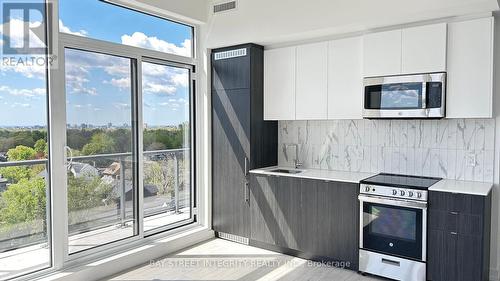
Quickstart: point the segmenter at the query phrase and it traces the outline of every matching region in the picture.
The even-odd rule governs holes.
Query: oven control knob
[[[422,193],[421,192],[417,192],[417,197],[420,198],[422,197]]]
[[[405,191],[403,190],[401,190],[400,193],[401,196],[404,196],[405,195]]]
[[[365,188],[365,191],[368,192],[370,191],[370,186],[367,185]]]
[[[411,191],[409,191],[408,194],[409,197],[413,197],[414,193]]]
[[[393,189],[392,192],[393,195],[397,195],[397,193],[398,193],[396,189]]]

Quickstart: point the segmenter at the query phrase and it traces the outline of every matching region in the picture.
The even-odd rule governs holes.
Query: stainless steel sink
[[[295,174],[301,173],[304,171],[300,170],[286,169],[276,169],[274,170],[270,170],[270,172],[278,173]]]

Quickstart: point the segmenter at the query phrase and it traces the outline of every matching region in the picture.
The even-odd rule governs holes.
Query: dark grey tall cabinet
[[[263,121],[263,47],[253,44],[246,44],[236,46],[217,49],[212,50],[211,60],[212,92],[212,200],[213,228],[219,236],[243,242],[250,236],[250,217],[249,202],[250,198],[248,170],[277,164],[277,143],[278,125],[276,121]]]

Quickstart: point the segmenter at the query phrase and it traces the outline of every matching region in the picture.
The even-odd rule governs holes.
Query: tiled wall
[[[299,158],[306,168],[367,172],[385,172],[417,175],[436,176],[452,179],[493,182],[494,144],[494,119],[452,119],[448,120],[344,120],[318,121],[279,121],[279,165],[286,166],[292,166],[295,158],[295,149],[291,147],[286,148],[285,144],[296,143],[300,145]]]

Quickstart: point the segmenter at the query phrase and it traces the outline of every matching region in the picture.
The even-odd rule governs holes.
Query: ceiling
[[[211,14],[211,3],[225,2],[227,0],[110,0],[117,2],[128,3],[149,10],[155,10],[172,18],[190,23],[200,24],[203,35],[202,39],[208,48],[212,48],[250,42],[268,46],[284,44],[315,38],[329,37],[367,31],[383,27],[417,22],[435,19],[475,14],[487,13],[498,10],[500,0],[237,0],[237,10],[214,15]]]
[[[270,45],[340,34],[359,32],[382,27],[448,17],[495,11],[499,8],[498,0],[375,0],[249,0],[238,0],[237,10],[220,14],[213,16],[209,14],[206,39],[207,47],[211,48],[249,42],[265,45]]]

